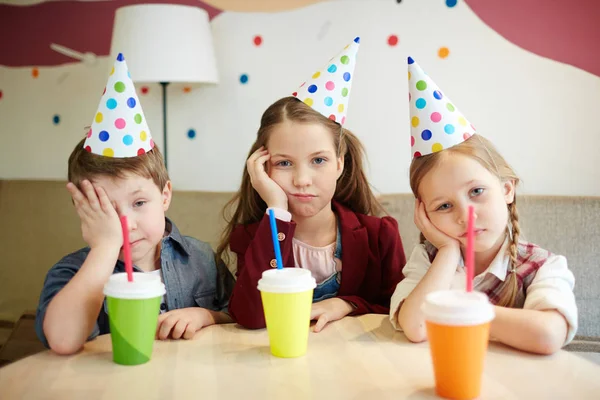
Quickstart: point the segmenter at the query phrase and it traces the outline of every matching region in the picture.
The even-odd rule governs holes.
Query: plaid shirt
[[[567,262],[564,256],[556,255],[533,244],[522,240],[518,243],[516,270],[519,288],[514,308],[519,308],[539,310],[556,310],[564,316],[569,325],[569,331],[566,343],[570,342],[574,336],[577,328],[577,309],[573,292],[574,282],[574,276],[567,266]],[[437,251],[432,245],[427,243],[415,247],[411,256],[403,270],[404,279],[398,284],[391,300],[390,315],[390,320],[396,329],[400,329],[397,325],[397,314],[402,302],[412,291],[427,272]],[[475,290],[485,293],[489,297],[491,304],[497,304],[505,283],[506,279],[512,268],[508,251],[509,243],[507,239],[497,255],[486,270],[474,278],[473,285]],[[449,289],[466,290],[466,271],[461,257]]]

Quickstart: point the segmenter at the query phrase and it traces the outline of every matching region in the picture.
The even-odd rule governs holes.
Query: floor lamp
[[[218,83],[218,74],[208,13],[202,8],[189,6],[168,4],[140,4],[121,7],[116,11],[111,44],[111,55],[121,53],[125,56],[132,79],[136,83],[160,83],[162,88],[163,120],[163,153],[165,165],[168,165],[167,140],[167,86],[171,83],[197,84],[202,83]]]

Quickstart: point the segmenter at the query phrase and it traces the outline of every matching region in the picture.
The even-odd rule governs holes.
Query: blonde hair
[[[126,171],[148,179],[152,179],[161,192],[162,192],[169,179],[168,173],[164,164],[163,158],[156,144],[153,149],[146,153],[135,157],[119,158],[101,156],[90,152],[84,149],[85,137],[76,145],[69,158],[68,163],[68,180],[81,189],[80,183],[84,180],[89,180],[99,176],[104,176],[124,178]]]
[[[519,183],[519,178],[507,162],[499,153],[490,141],[481,136],[476,134],[459,144],[436,153],[414,158],[410,167],[410,184],[413,194],[418,198],[418,188],[423,178],[445,157],[452,154],[460,154],[474,159],[502,182],[514,180],[515,186]],[[513,307],[515,303],[519,289],[516,271],[518,244],[520,234],[519,217],[516,204],[516,188],[513,202],[508,204],[509,218],[507,222],[507,234],[510,238],[509,253],[512,268],[500,294],[497,305],[507,307]],[[424,244],[425,238],[421,232],[419,241]]]
[[[331,132],[338,157],[344,157],[344,170],[338,180],[333,199],[346,206],[356,213],[368,215],[376,215],[384,211],[375,197],[367,180],[363,167],[364,149],[358,138],[351,132],[300,101],[294,97],[285,97],[272,104],[262,115],[260,128],[257,133],[257,137],[248,154],[248,158],[258,149],[268,143],[269,136],[275,126],[286,121],[291,121],[296,123],[313,124],[317,123],[325,127]],[[222,234],[216,253],[217,260],[222,258],[229,265],[229,255],[225,252],[229,245],[231,234],[237,225],[245,225],[260,221],[266,210],[267,205],[253,187],[246,167],[244,167],[241,186],[239,190],[223,209],[222,214],[227,224]]]

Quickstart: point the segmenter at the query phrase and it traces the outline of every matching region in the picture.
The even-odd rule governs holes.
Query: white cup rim
[[[316,286],[316,281],[309,270],[301,268],[284,268],[280,269],[273,269],[264,271],[261,278],[258,282],[258,290],[262,292],[277,293],[299,293],[314,289]]]
[[[161,281],[160,276],[141,272],[133,272],[133,282],[129,282],[127,278],[127,273],[120,273],[112,274],[104,286],[103,292],[105,296],[120,299],[146,299],[160,297],[166,293],[165,285]]]
[[[462,326],[467,326],[483,324],[492,321],[495,315],[494,309],[486,294],[474,291],[468,292],[461,290],[446,290],[428,293],[421,307],[427,321],[443,325]]]

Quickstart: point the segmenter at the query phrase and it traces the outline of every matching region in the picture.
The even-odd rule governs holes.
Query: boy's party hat
[[[354,78],[354,71],[356,63],[356,57],[359,46],[360,38],[358,36],[336,56],[330,59],[323,69],[316,72],[305,82],[300,87],[293,95],[326,117],[342,125],[345,123],[352,82]]]
[[[414,158],[437,152],[461,143],[476,133],[474,128],[459,110],[412,58],[408,56],[409,103],[410,107],[411,139],[412,154]]]
[[[144,154],[152,149],[154,145],[149,129],[123,54],[119,53],[114,64],[101,99],[90,130],[88,131],[84,146],[87,151],[103,156],[120,158],[133,157]]]

